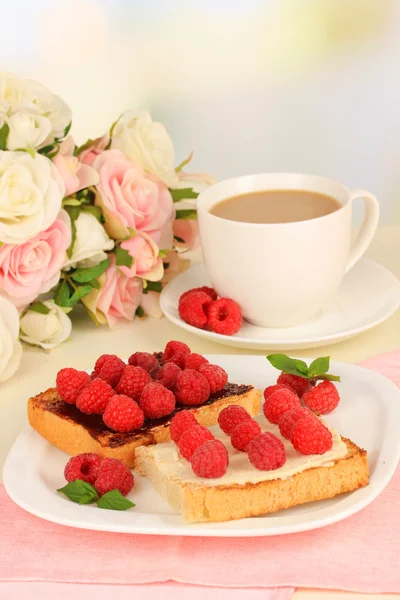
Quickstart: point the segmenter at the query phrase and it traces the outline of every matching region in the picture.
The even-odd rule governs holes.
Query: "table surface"
[[[105,327],[98,328],[83,314],[74,317],[72,339],[49,353],[33,347],[25,346],[19,372],[10,380],[0,385],[0,474],[7,454],[14,440],[27,421],[26,414],[26,399],[53,385],[57,371],[66,366],[82,369],[91,368],[96,358],[103,353],[115,353],[123,357],[129,356],[134,350],[151,351],[162,349],[170,339],[179,339],[187,343],[194,352],[213,354],[228,353],[240,354],[245,352],[239,348],[224,347],[202,339],[177,327],[165,319],[159,320],[147,319],[124,325],[112,331]],[[330,355],[332,359],[348,362],[356,362],[383,352],[398,348],[400,344],[400,309],[384,323],[369,331],[347,341],[317,349],[309,349],[295,352],[300,357]],[[400,278],[400,225],[390,225],[379,228],[368,252],[367,256],[386,266]],[[388,596],[351,594],[340,592],[327,592],[308,590],[298,590],[295,594],[295,600],[339,600],[388,598]],[[246,353],[265,354],[265,351],[247,351]],[[391,596],[400,599],[400,594]]]

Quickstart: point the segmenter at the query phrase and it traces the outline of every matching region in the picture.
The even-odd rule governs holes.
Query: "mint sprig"
[[[322,380],[336,381],[340,382],[340,376],[333,375],[328,373],[330,365],[330,357],[324,357],[318,358],[311,362],[309,366],[307,366],[306,362],[298,359],[294,359],[284,354],[269,354],[266,358],[275,368],[285,373],[298,376],[311,381]]]
[[[111,490],[100,497],[93,485],[78,479],[65,485],[64,487],[58,489],[57,491],[64,494],[72,501],[81,505],[90,504],[96,502],[99,508],[113,510],[126,510],[136,506],[136,505],[123,496],[118,489]]]

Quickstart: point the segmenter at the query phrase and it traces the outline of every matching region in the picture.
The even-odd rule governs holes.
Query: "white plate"
[[[238,333],[232,336],[226,336],[193,327],[182,320],[178,313],[178,301],[181,294],[188,289],[210,284],[204,264],[192,267],[177,277],[164,288],[160,300],[161,309],[167,318],[180,327],[208,340],[225,345],[252,349],[289,350],[316,347],[342,341],[378,325],[391,316],[400,305],[400,281],[384,267],[368,259],[363,259],[345,276],[339,291],[329,307],[316,319],[300,326],[289,328],[264,328],[256,326],[245,321]]]
[[[394,472],[400,457],[400,438],[398,432],[398,425],[400,421],[400,393],[396,386],[384,377],[360,367],[339,363],[332,363],[331,372],[343,377],[340,386],[341,404],[327,419],[328,423],[368,452],[371,478],[369,485],[350,494],[339,496],[333,499],[307,504],[267,516],[213,524],[186,524],[181,516],[159,497],[147,480],[138,476],[130,497],[136,504],[136,508],[123,512],[102,510],[94,506],[80,506],[57,494],[55,490],[65,484],[62,473],[69,456],[45,441],[34,431],[28,427],[22,432],[9,453],[4,470],[4,484],[9,495],[20,506],[33,514],[50,521],[79,528],[129,533],[198,536],[256,536],[277,535],[319,528],[343,519],[365,507],[384,489]],[[262,356],[249,356],[213,355],[208,358],[226,369],[232,382],[250,383],[262,389],[276,380],[277,373]]]

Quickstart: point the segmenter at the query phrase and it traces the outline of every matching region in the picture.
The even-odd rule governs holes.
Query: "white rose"
[[[80,268],[87,268],[95,266],[107,258],[105,251],[111,250],[114,246],[114,242],[108,236],[104,228],[94,216],[88,213],[81,212],[75,223],[76,231],[76,235],[71,258],[64,264],[64,268],[75,268],[78,263]]]
[[[51,123],[47,117],[44,117],[25,109],[21,109],[13,113],[7,120],[10,129],[7,140],[7,148],[10,150],[15,150],[28,148],[31,149],[38,147],[44,142],[51,132]]]
[[[18,368],[20,362],[22,350],[21,344],[18,340],[19,326],[19,315],[17,309],[11,302],[0,295],[0,382],[4,381],[12,376]]]
[[[159,122],[153,122],[148,111],[140,111],[136,117],[132,112],[125,112],[118,121],[114,128],[112,135],[111,148],[119,149],[134,162],[142,166],[145,171],[155,175],[169,187],[175,187],[178,179],[174,167],[174,150],[172,141],[164,126]]]
[[[42,303],[50,310],[47,314],[44,314],[29,310],[23,315],[20,321],[20,336],[22,340],[29,344],[39,346],[46,350],[50,350],[63,342],[70,336],[72,328],[71,321],[62,309],[52,301],[49,300]]]

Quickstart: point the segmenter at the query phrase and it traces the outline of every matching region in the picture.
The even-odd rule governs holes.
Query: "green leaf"
[[[80,146],[75,148],[74,155],[76,156],[81,153],[81,152],[94,145],[96,141],[89,138],[85,143]]]
[[[197,198],[199,194],[192,189],[194,188],[182,188],[180,189],[171,189],[169,190],[171,194],[174,203],[175,202],[179,202],[185,199],[195,199]]]
[[[162,258],[164,258],[168,255],[169,251],[170,250],[165,249],[161,249],[160,251],[159,249],[159,253],[158,256]]]
[[[195,220],[197,220],[197,210],[195,209],[184,209],[180,210],[176,210],[176,219]]]
[[[136,506],[136,505],[122,495],[119,490],[115,489],[110,491],[106,493],[98,499],[97,504],[98,508],[113,510],[126,510]]]
[[[56,289],[54,297],[54,300],[57,305],[63,307],[69,307],[69,300],[71,291],[67,281],[63,279]]]
[[[186,241],[181,238],[177,236],[174,236],[174,239],[179,243],[186,243],[184,242]]]
[[[67,197],[63,200],[63,207],[68,206],[80,206],[81,204],[81,203],[77,198]]]
[[[129,268],[130,268],[133,263],[133,257],[129,254],[128,250],[121,248],[122,247],[117,245],[115,255],[116,253],[116,265],[119,266],[125,266]]]
[[[4,123],[0,129],[0,150],[6,150],[7,146],[7,140],[10,129],[8,124]]]
[[[71,128],[72,122],[71,120],[70,123],[65,127],[64,132],[64,136],[65,138],[68,134]]]
[[[297,359],[293,359],[283,354],[272,354],[267,356],[267,360],[277,369],[286,373],[300,376],[304,378],[308,378],[308,368],[305,362]]]
[[[160,281],[152,282],[154,281],[147,281],[146,291],[148,292],[149,291],[161,292],[162,290],[162,282]]]
[[[309,376],[312,378],[322,375],[326,374],[328,372],[330,363],[330,357],[322,357],[314,360],[309,366]]]
[[[102,222],[102,217],[103,215],[102,210],[100,207],[92,205],[86,205],[82,206],[82,211],[90,214],[96,218],[101,224]]]
[[[60,145],[58,144],[55,149],[54,151],[50,152],[47,156],[50,160],[54,160],[52,159],[59,153],[60,149]]]
[[[72,307],[73,306],[80,300],[84,297],[88,295],[92,290],[92,287],[89,285],[83,285],[78,287],[77,287],[73,294],[72,295],[69,299],[68,304],[68,306]]]
[[[46,155],[46,156],[50,153],[55,149],[57,144],[53,143],[39,149],[38,152],[39,154]]]
[[[73,249],[76,238],[76,226],[75,222],[79,216],[80,211],[77,207],[73,206],[66,206],[65,209],[70,217],[71,221],[71,243],[67,251],[67,255],[70,260],[73,254]]]
[[[74,271],[71,277],[75,282],[82,283],[87,283],[97,279],[107,268],[111,262],[107,259],[105,259],[95,267],[85,268],[79,268]]]
[[[100,285],[99,281],[96,279],[94,279],[87,283],[93,288],[100,289],[101,286]]]
[[[188,164],[190,163],[193,157],[193,151],[192,151],[187,158],[182,161],[175,169],[175,172],[178,173]]]
[[[70,482],[63,487],[58,489],[57,491],[64,494],[71,500],[79,504],[88,504],[94,502],[98,499],[98,494],[94,487],[90,484],[80,479]]]
[[[42,314],[47,314],[50,312],[50,308],[45,305],[44,303],[40,302],[35,302],[29,306],[28,310],[36,312]]]
[[[145,316],[145,312],[143,308],[140,306],[138,306],[135,313],[139,318],[141,318]]]
[[[123,112],[114,122],[111,126],[110,129],[109,133],[110,137],[110,140],[106,147],[107,150],[111,145],[111,141],[115,127],[122,116]]]

